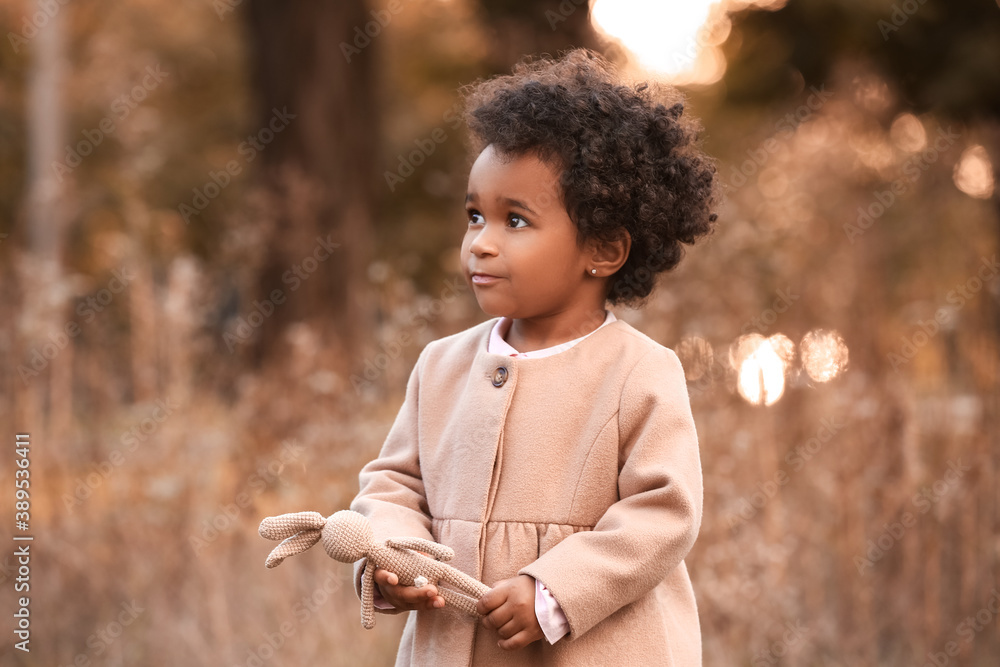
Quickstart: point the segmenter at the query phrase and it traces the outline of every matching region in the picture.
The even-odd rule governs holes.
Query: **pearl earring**
[[[596,274],[598,269],[594,268],[590,270],[592,274]]]

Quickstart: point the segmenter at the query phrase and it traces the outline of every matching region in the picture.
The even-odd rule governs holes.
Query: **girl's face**
[[[560,193],[559,171],[532,155],[503,160],[490,144],[479,156],[470,170],[466,203],[468,226],[462,248],[462,262],[465,275],[483,311],[492,316],[504,316],[514,319],[546,317],[604,307],[600,281],[587,275],[592,265],[590,253],[577,245],[577,231],[564,206]]]

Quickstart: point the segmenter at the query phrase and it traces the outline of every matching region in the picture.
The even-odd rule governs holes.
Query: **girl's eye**
[[[475,224],[479,224],[483,222],[483,216],[475,210],[468,210],[468,220],[470,225]]]
[[[528,222],[520,216],[516,215],[511,215],[508,219],[508,221],[519,221],[524,224],[518,224],[512,225],[516,228],[519,228],[528,226]]]

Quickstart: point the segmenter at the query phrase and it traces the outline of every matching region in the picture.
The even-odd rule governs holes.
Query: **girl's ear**
[[[618,239],[611,241],[603,241],[596,239],[588,240],[590,259],[588,266],[588,272],[599,277],[606,277],[615,273],[625,262],[629,255],[631,244],[631,237],[628,231],[623,229]],[[598,269],[595,275],[591,269]]]

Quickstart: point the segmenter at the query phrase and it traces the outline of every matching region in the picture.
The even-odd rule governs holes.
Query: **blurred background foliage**
[[[522,56],[587,45],[606,54],[634,80],[658,76],[683,88],[727,190],[716,233],[691,249],[644,309],[615,312],[681,355],[702,446],[706,501],[702,533],[687,561],[699,599],[706,665],[995,665],[1000,651],[996,607],[1000,549],[998,382],[1000,200],[993,175],[1000,158],[1000,9],[995,0],[729,0],[716,4],[564,0],[405,0],[278,3],[271,0],[91,0],[87,2],[0,0],[0,305],[0,425],[32,436],[32,651],[3,650],[4,665],[391,664],[403,618],[384,616],[373,633],[360,630],[349,569],[316,552],[273,572],[262,567],[270,546],[255,534],[262,516],[289,511],[345,508],[357,490],[357,470],[377,453],[402,400],[406,378],[423,344],[485,319],[458,271],[465,181],[470,164],[456,90],[463,84],[507,70]],[[15,564],[9,550],[0,559],[4,605],[12,614]],[[702,29],[677,43],[664,37],[691,15]],[[13,455],[0,461],[7,489],[13,479]],[[13,494],[2,493],[3,516],[13,516]]]

